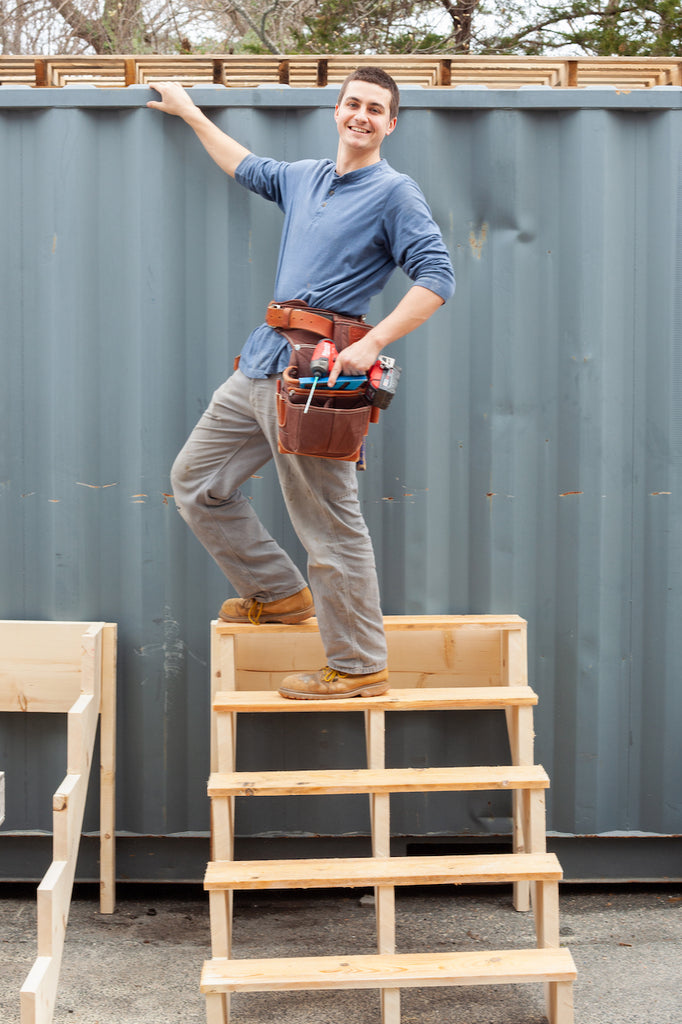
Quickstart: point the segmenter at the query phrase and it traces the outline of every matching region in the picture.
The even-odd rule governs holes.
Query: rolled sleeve
[[[413,283],[432,291],[441,297],[445,303],[455,292],[455,279],[451,259],[440,230],[420,189],[411,179],[404,176],[392,191],[386,205],[384,216],[384,226],[390,247],[397,265],[401,267]]]

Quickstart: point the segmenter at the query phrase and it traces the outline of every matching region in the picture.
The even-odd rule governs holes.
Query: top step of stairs
[[[384,629],[389,632],[399,630],[424,631],[450,629],[460,629],[517,630],[526,627],[526,620],[516,614],[506,615],[482,614],[484,615],[435,615],[413,616],[406,615],[384,616]],[[251,633],[255,630],[264,633],[285,633],[294,631],[308,633],[318,633],[318,622],[314,616],[296,625],[277,623],[260,623],[256,626],[250,623],[230,623],[218,619],[213,622],[218,635]]]

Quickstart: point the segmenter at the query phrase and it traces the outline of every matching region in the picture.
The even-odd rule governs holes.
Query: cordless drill
[[[336,384],[356,386],[362,382],[367,381],[366,396],[369,404],[381,409],[387,408],[396,392],[401,370],[392,357],[380,355],[368,372],[366,377],[340,377]],[[315,389],[320,378],[328,377],[338,356],[338,351],[331,340],[325,338],[315,346],[310,365],[310,377],[303,379],[301,383],[313,383],[305,406],[304,413],[309,409]]]

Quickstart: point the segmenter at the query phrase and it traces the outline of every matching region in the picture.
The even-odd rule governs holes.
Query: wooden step
[[[253,861],[215,861],[208,864],[204,884],[205,890],[241,889],[245,890],[268,889],[347,888],[382,885],[496,884],[518,881],[559,881],[562,877],[561,867],[554,853],[537,854],[501,854],[391,857],[387,858],[341,858]]]
[[[528,686],[491,686],[487,687],[459,687],[409,688],[390,690],[382,696],[365,698],[322,699],[300,700],[284,698],[275,691],[220,691],[216,693],[213,706],[216,713],[233,712],[266,713],[278,712],[347,711],[385,710],[390,711],[443,710],[488,710],[502,709],[514,706],[535,706],[538,702],[537,694]]]
[[[491,631],[515,631],[526,626],[526,620],[515,614],[504,615],[482,614],[480,615],[388,615],[383,618],[384,628],[387,632],[398,631],[459,630],[469,630],[473,628]],[[212,622],[218,635],[236,635],[253,633],[255,629],[257,635],[299,632],[308,633],[315,633],[320,630],[315,616],[302,622],[294,625],[278,623],[260,623],[255,626],[249,622],[239,623],[231,623],[219,620]]]
[[[576,976],[576,970],[569,950],[561,948],[545,948],[478,952],[384,954],[264,959],[213,959],[204,963],[201,979],[201,992],[207,995],[240,991],[392,988],[481,985],[533,982],[572,982]]]
[[[550,786],[549,777],[541,765],[524,766],[495,766],[424,768],[342,769],[292,771],[212,773],[208,785],[208,795],[212,798],[236,796],[266,796],[453,791],[520,790],[544,790]]]

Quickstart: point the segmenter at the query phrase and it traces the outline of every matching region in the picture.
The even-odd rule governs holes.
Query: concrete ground
[[[208,899],[198,887],[120,887],[114,915],[99,915],[96,887],[84,886],[74,892],[54,1024],[204,1024],[204,1002],[197,989],[202,962],[209,954]],[[579,975],[575,988],[575,1024],[679,1024],[682,1020],[682,887],[582,888],[566,885],[561,889],[561,935],[574,957]],[[354,890],[320,894],[238,894],[235,903],[235,956],[277,956],[373,951],[374,913],[370,898]],[[396,902],[399,952],[533,946],[532,916],[513,912],[509,889],[434,888],[399,892]],[[544,1019],[542,985],[521,985],[486,988],[414,989],[402,993],[402,1024],[540,1024]],[[233,997],[233,1024],[380,1024],[379,998],[376,992],[341,992],[245,993]],[[0,885],[0,1021],[5,1024],[19,1021],[19,990],[36,954],[35,887]]]

